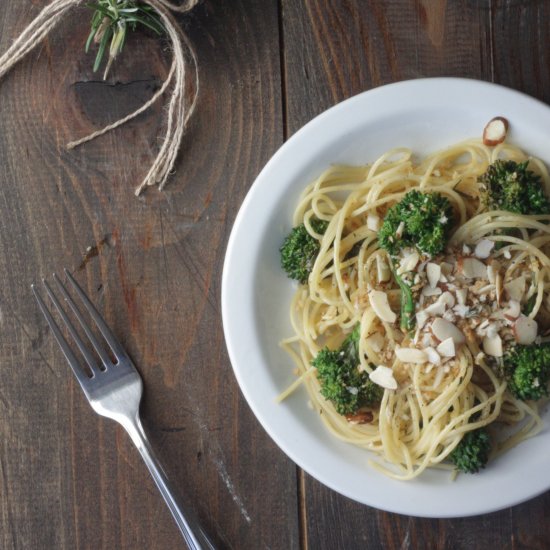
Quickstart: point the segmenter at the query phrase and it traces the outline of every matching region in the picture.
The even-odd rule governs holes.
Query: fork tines
[[[46,280],[42,280],[46,292],[83,357],[89,370],[89,375],[85,370],[68,343],[48,307],[42,298],[35,285],[30,285],[40,308],[75,375],[82,386],[88,383],[90,378],[97,376],[100,372],[108,369],[125,357],[126,353],[109,328],[93,304],[66,268],[65,273],[70,287],[78,297],[80,301],[102,335],[116,360],[112,361],[108,352],[100,342],[74,300],[59,277],[54,272],[53,277],[61,295],[78,321],[88,340],[100,360],[101,365],[87,346],[58,298]]]

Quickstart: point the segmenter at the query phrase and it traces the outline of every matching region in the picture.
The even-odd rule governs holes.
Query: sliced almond
[[[441,358],[439,354],[436,350],[436,349],[430,346],[424,349],[424,351],[427,355],[427,359],[430,364],[437,365],[441,364]]]
[[[433,296],[440,295],[442,294],[443,290],[439,287],[432,288],[431,286],[427,285],[425,286],[424,286],[422,290],[422,294],[427,297]]]
[[[472,278],[487,279],[487,267],[484,263],[479,260],[475,258],[462,258],[462,260],[459,264],[459,270],[465,278]]]
[[[381,223],[380,218],[377,214],[371,213],[370,212],[367,216],[367,228],[371,230],[376,232],[380,229]]]
[[[468,314],[470,309],[467,305],[462,304],[458,304],[454,306],[453,311],[458,317],[465,318],[467,314]]]
[[[452,323],[455,323],[456,319],[456,317],[455,313],[451,310],[447,310],[443,315],[442,318]]]
[[[422,340],[421,343],[424,348],[428,347],[432,347],[437,345],[437,343],[434,337],[431,333],[432,332],[424,332],[422,336]]]
[[[394,390],[397,389],[397,382],[394,377],[392,369],[382,365],[379,365],[374,371],[369,374],[369,379],[376,384],[386,389]]]
[[[535,340],[537,336],[538,328],[537,322],[535,320],[523,315],[522,314],[515,322],[513,326],[513,330],[516,341],[519,344],[527,345],[532,344]]]
[[[455,293],[458,304],[463,305],[467,304],[466,303],[467,296],[468,292],[468,288],[460,288],[455,291]]]
[[[444,319],[440,318],[436,318],[431,325],[431,330],[433,334],[438,340],[442,342],[448,338],[452,338],[455,344],[461,344],[465,342],[465,338],[464,335],[459,328],[458,328],[452,323]]]
[[[419,255],[418,251],[414,250],[407,254],[401,259],[399,267],[397,270],[397,274],[400,275],[407,272],[413,271],[416,267],[420,259],[420,255]]]
[[[384,258],[379,255],[376,256],[377,272],[378,282],[381,283],[389,281],[391,277],[391,271],[387,263]]]
[[[425,260],[421,262],[420,262],[416,270],[418,274],[419,273],[423,273],[428,262],[429,261]]]
[[[441,275],[441,267],[437,264],[430,262],[426,264],[426,273],[428,280],[428,282],[431,288],[435,288],[440,279]]]
[[[445,312],[446,307],[444,303],[438,300],[438,301],[425,308],[424,311],[431,315],[432,316],[443,315]]]
[[[498,327],[495,323],[491,323],[487,326],[486,331],[486,336],[489,338],[494,338],[497,334],[498,336]]]
[[[437,353],[444,357],[453,357],[456,355],[456,351],[455,342],[451,336],[441,342],[436,349]]]
[[[422,310],[416,313],[416,321],[417,327],[421,329],[425,324],[429,318],[430,317],[429,312],[425,311],[426,310]]]
[[[414,348],[403,348],[397,347],[395,350],[395,354],[398,359],[404,363],[408,363],[421,364],[427,362],[427,354],[422,350]]]
[[[490,255],[496,243],[488,239],[483,239],[477,243],[474,251],[474,255],[478,258],[483,259],[487,259]]]
[[[489,292],[495,289],[495,286],[491,284],[486,285],[479,288],[475,288],[474,293],[480,297],[485,294],[485,295]]]
[[[491,337],[485,336],[482,343],[484,352],[488,355],[495,357],[502,357],[503,353],[502,341],[499,335],[497,334]]]
[[[447,291],[440,296],[439,301],[446,305],[446,307],[450,308],[454,307],[454,306],[456,302],[455,298],[451,292]]]
[[[452,273],[454,267],[452,263],[446,262],[442,262],[438,265],[440,265],[441,271],[444,276],[449,277]]]
[[[398,226],[395,233],[396,237],[400,239],[401,238],[405,228],[405,225],[404,221],[401,221]]]
[[[510,300],[521,302],[522,299],[525,292],[525,279],[524,275],[523,275],[515,279],[504,284],[504,288]]]
[[[397,319],[397,315],[392,311],[389,304],[387,295],[384,291],[372,290],[369,293],[369,297],[370,303],[376,315],[383,321],[390,323],[394,323]]]
[[[516,319],[520,316],[521,312],[521,306],[519,302],[514,300],[510,300],[508,303],[508,307],[504,312],[504,316],[509,319],[511,320],[515,320]]]
[[[385,341],[384,336],[380,333],[374,333],[366,338],[365,342],[369,346],[377,353],[381,351],[384,345]]]
[[[506,137],[509,125],[508,121],[503,117],[498,116],[490,120],[485,127],[483,131],[483,143],[487,146],[495,146],[503,142]]]

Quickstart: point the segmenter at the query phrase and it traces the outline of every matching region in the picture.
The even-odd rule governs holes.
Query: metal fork
[[[33,283],[31,287],[37,302],[92,408],[99,414],[119,422],[127,432],[139,451],[181,532],[186,543],[191,550],[214,549],[214,545],[193,516],[183,512],[177,502],[165,473],[156,458],[142,426],[139,414],[139,409],[143,388],[142,380],[130,358],[87,296],[69,272],[65,269],[66,276],[74,292],[78,297],[104,339],[104,344],[100,342],[61,280],[53,274],[61,294],[81,326],[92,347],[101,361],[100,365],[81,337],[47,281],[43,280],[45,289],[89,368],[89,373],[85,370],[66,340],[57,324]],[[111,353],[106,348],[106,342]]]

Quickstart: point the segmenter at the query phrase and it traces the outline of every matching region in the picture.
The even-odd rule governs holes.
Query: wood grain
[[[225,351],[220,315],[220,278],[224,252],[232,222],[252,180],[283,140],[277,2],[273,2],[204,2],[181,22],[200,55],[201,100],[186,137],[175,173],[164,194],[152,189],[138,200],[132,194],[154,156],[163,124],[164,107],[161,102],[126,126],[70,153],[64,144],[124,115],[151,96],[166,74],[170,56],[153,36],[141,32],[131,38],[106,84],[91,72],[92,56],[82,52],[90,14],[84,9],[75,10],[38,49],[0,83],[0,176],[2,180],[0,228],[0,270],[4,279],[0,295],[2,346],[0,377],[1,439],[0,548],[91,549],[180,548],[184,545],[161,499],[127,436],[115,424],[95,416],[81,395],[32,300],[28,285],[39,277],[68,266],[88,290],[140,368],[146,388],[142,413],[153,444],[175,484],[194,505],[208,530],[219,538],[222,548],[296,547],[298,538],[295,466],[268,439],[240,395]],[[0,12],[0,52],[4,49],[46,1],[3,0]]]
[[[544,41],[548,38],[548,4],[543,2],[438,1],[420,0],[406,2],[398,0],[364,2],[353,0],[337,2],[307,0],[300,3],[282,0],[283,22],[286,135],[291,135],[318,113],[359,92],[394,81],[422,77],[453,75],[500,82],[549,101]],[[538,519],[550,510],[550,497],[544,495],[528,503],[500,512],[475,518],[447,520],[420,519],[382,512],[353,502],[329,490],[306,474],[302,474],[301,493],[303,539],[308,548],[323,549],[346,548],[429,549],[544,548],[550,532],[546,523]],[[533,515],[538,518],[530,528]]]
[[[363,2],[355,0],[337,2],[323,1],[296,2],[283,0],[283,20],[285,55],[286,106],[288,133],[292,134],[315,115],[342,100],[368,89],[395,81],[423,77],[453,75],[491,80],[490,14],[489,3],[464,0],[450,2],[425,0],[408,1],[396,0]]]
[[[547,46],[548,41],[550,8],[549,2],[538,0],[531,2],[518,0],[493,0],[491,13],[492,61],[495,82],[520,90],[546,102],[550,102],[550,75],[547,68],[550,61],[550,53]]]
[[[4,280],[0,292],[0,549],[175,549],[184,546],[166,508],[127,437],[117,426],[92,414],[36,308],[29,291],[30,282],[67,265],[87,289],[140,368],[146,389],[142,410],[147,431],[170,476],[223,548],[246,549],[496,549],[548,548],[550,499],[549,493],[513,508],[481,517],[446,520],[417,519],[378,511],[345,499],[297,469],[265,434],[239,393],[225,349],[220,316],[220,280],[227,238],[240,205],[255,176],[282,142],[321,111],[357,93],[392,81],[429,76],[453,75],[496,81],[550,102],[547,43],[550,36],[548,3],[542,0],[302,0],[206,0],[180,21],[196,48],[200,60],[201,99],[184,141],[176,172],[164,194],[151,189],[139,200],[132,195],[158,147],[164,119],[162,101],[123,128],[69,153],[64,145],[131,111],[154,93],[166,75],[170,55],[156,38],[143,31],[132,37],[106,83],[91,72],[93,56],[82,53],[90,13],[76,9],[42,45],[0,82],[0,271]],[[0,0],[0,53],[48,0]]]

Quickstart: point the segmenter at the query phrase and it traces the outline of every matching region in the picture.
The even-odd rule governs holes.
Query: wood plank
[[[546,2],[532,2],[528,3],[511,0],[493,0],[491,12],[492,46],[492,62],[495,81],[506,86],[517,89],[548,103],[550,102],[550,75],[548,71],[550,56],[547,46],[550,29],[548,22],[550,14],[550,5]]]
[[[490,49],[489,1],[471,2],[464,0],[451,2],[424,0],[409,2],[398,0],[362,2],[355,0],[345,2],[315,1],[295,2],[283,0],[283,38],[285,46],[284,61],[287,124],[289,136],[316,115],[338,102],[368,89],[395,81],[424,77],[449,75],[490,80],[492,76]]]
[[[273,445],[240,395],[225,351],[220,316],[220,275],[226,243],[233,220],[252,180],[283,140],[279,70],[277,2],[240,0],[232,2],[204,1],[191,15],[180,18],[200,58],[201,98],[184,143],[175,174],[164,194],[152,189],[138,200],[132,194],[157,150],[165,106],[161,102],[127,126],[71,152],[63,144],[129,112],[152,94],[166,73],[169,57],[155,38],[145,33],[131,37],[106,84],[90,71],[93,56],[82,53],[90,13],[80,8],[68,17],[44,44],[0,83],[0,160],[2,187],[0,198],[0,270],[4,278],[0,294],[0,321],[3,331],[0,377],[1,432],[0,473],[1,548],[29,548],[89,549],[181,548],[180,536],[137,454],[120,428],[94,415],[75,384],[30,295],[29,282],[67,265],[90,293],[140,368],[146,388],[142,412],[153,443],[175,485],[192,500],[207,528],[229,548],[296,547],[298,538],[295,467]],[[0,52],[4,49],[39,9],[31,0],[6,0],[0,13]]]
[[[495,81],[506,86],[517,89],[550,104],[550,86],[548,41],[550,37],[550,5],[546,2],[532,2],[528,4],[511,0],[493,0],[491,8],[492,50],[492,63]],[[513,548],[530,548],[540,550],[547,548],[550,535],[550,527],[546,519],[550,511],[550,492],[540,497],[509,510],[509,519],[512,528],[511,539]]]
[[[350,1],[343,2],[309,1],[299,3],[286,0],[283,4],[283,22],[286,134],[291,135],[320,112],[340,101],[370,88],[398,80],[422,77],[450,75],[497,81],[528,92],[548,101],[545,44],[548,32],[548,6],[543,3],[484,2],[374,1],[370,2]],[[382,512],[353,502],[328,489],[303,473],[302,511],[304,538],[308,548],[322,549],[347,548],[437,548],[469,549],[492,546],[500,548],[533,547],[541,549],[549,534],[547,525],[542,518],[548,509],[549,497],[545,495],[512,509],[480,517],[451,520],[420,519]],[[536,527],[527,527],[535,523],[530,517],[537,517]]]

